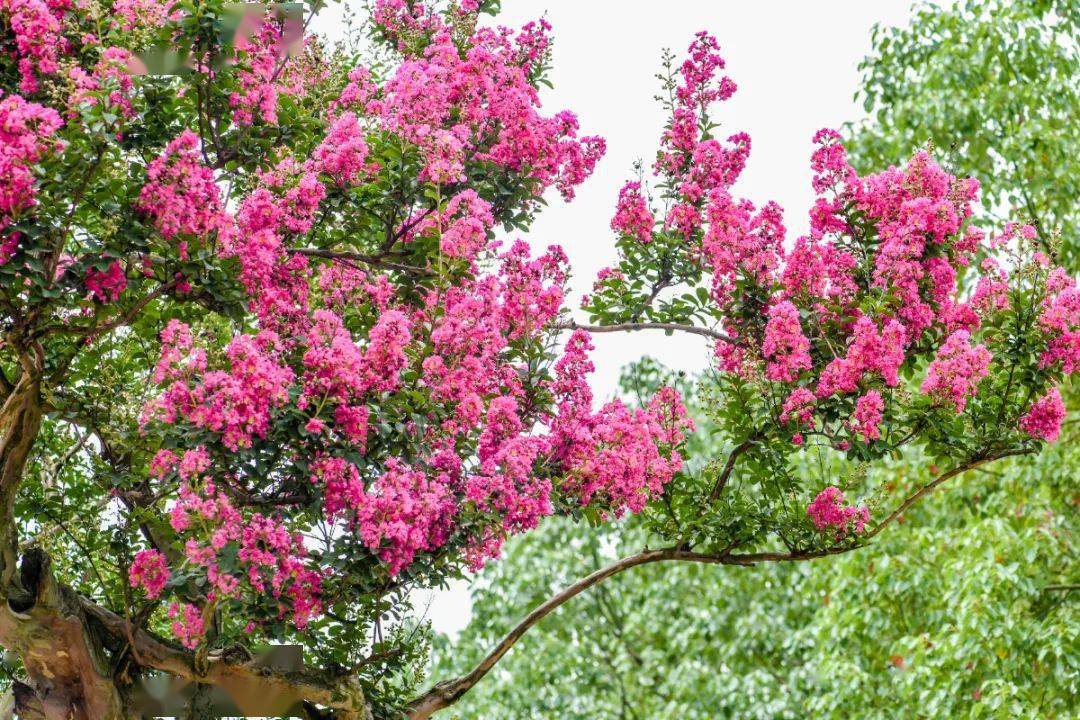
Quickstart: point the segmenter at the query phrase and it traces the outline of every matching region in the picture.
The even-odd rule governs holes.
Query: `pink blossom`
[[[635,238],[640,242],[646,243],[651,240],[655,220],[641,191],[641,182],[629,182],[620,191],[615,216],[611,222],[611,228],[618,233]]]
[[[46,155],[61,147],[53,137],[64,123],[54,109],[28,102],[18,95],[9,95],[0,100],[0,175],[5,179],[0,185],[0,231],[7,227],[22,211],[34,206],[37,191],[33,167],[44,159]],[[14,234],[4,239],[4,253],[9,259],[19,241]],[[0,0],[0,10],[4,9],[3,1]]]
[[[352,184],[370,169],[365,163],[369,150],[355,112],[345,112],[333,122],[326,137],[314,152],[314,160],[320,171],[329,174],[342,186],[348,186]]]
[[[844,495],[840,489],[834,486],[830,486],[823,489],[807,507],[807,514],[818,531],[832,530],[838,538],[853,532],[857,534],[862,533],[870,520],[869,508],[862,506],[850,506],[845,503]]]
[[[1052,367],[1059,366],[1067,376],[1080,369],[1080,291],[1075,280],[1061,272],[1048,278],[1048,295],[1043,304],[1043,308],[1038,321],[1047,339],[1047,347],[1040,359],[1040,364],[1044,367]]]
[[[100,271],[92,267],[87,270],[85,282],[87,289],[96,301],[103,303],[116,302],[127,285],[127,279],[123,269],[118,261],[113,261],[106,270]]]
[[[980,380],[987,375],[991,358],[990,352],[982,345],[971,346],[969,331],[959,330],[950,335],[938,351],[936,358],[931,363],[920,389],[922,393],[953,405],[957,413],[963,412],[969,397],[975,394]]]
[[[766,369],[766,378],[779,382],[793,382],[802,370],[808,370],[813,366],[809,354],[810,343],[802,333],[798,309],[789,301],[784,300],[769,308],[764,340],[762,346],[762,353],[768,362]]]
[[[161,235],[167,239],[172,239],[179,234],[203,237],[224,224],[221,192],[215,181],[212,170],[203,165],[199,150],[199,138],[193,131],[185,130],[167,145],[163,154],[148,164],[146,181],[135,207],[150,216]]]
[[[181,607],[177,602],[170,605],[168,614],[170,618],[176,618],[171,625],[173,636],[185,647],[192,650],[196,649],[202,641],[206,631],[202,615],[198,608],[193,605],[186,603]]]
[[[853,417],[853,429],[867,442],[880,438],[879,424],[882,420],[882,412],[884,408],[884,402],[879,392],[871,390],[859,398],[856,403],[856,407]]]
[[[793,420],[800,425],[807,423],[811,418],[817,399],[816,395],[808,389],[799,387],[793,390],[783,402],[780,422],[786,424]]]
[[[1025,415],[1020,418],[1019,425],[1022,430],[1032,437],[1050,443],[1055,442],[1060,435],[1062,424],[1066,414],[1066,409],[1057,386],[1053,386],[1045,395],[1034,401]]]
[[[167,22],[175,21],[181,17],[181,12],[173,8],[175,3],[158,0],[115,0],[111,10],[122,19],[121,25],[123,29],[129,31],[139,28],[157,28],[162,26]]]
[[[396,575],[407,565],[411,563],[417,552],[437,550],[449,538],[451,522],[457,510],[453,495],[442,477],[430,477],[421,472],[409,468],[399,461],[392,458],[386,465],[386,470],[373,486],[358,499],[356,510],[357,529],[363,542],[386,563],[389,574]]]
[[[171,576],[165,556],[156,550],[148,549],[137,553],[129,570],[129,581],[132,588],[142,588],[149,599],[155,599],[160,596]]]

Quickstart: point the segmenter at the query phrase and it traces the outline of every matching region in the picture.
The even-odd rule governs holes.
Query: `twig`
[[[653,322],[638,322],[596,326],[580,324],[572,321],[553,324],[554,328],[560,330],[583,330],[590,333],[600,333],[633,332],[647,330],[662,330],[672,332],[681,332],[703,336],[732,344],[737,342],[725,333],[706,328],[675,323]]]

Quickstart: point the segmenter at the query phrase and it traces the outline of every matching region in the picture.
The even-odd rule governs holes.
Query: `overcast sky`
[[[774,199],[784,208],[789,240],[807,231],[811,198],[809,162],[812,134],[821,127],[835,127],[862,116],[853,99],[858,81],[857,63],[869,50],[872,24],[900,25],[907,20],[911,0],[669,0],[662,3],[621,0],[503,0],[502,24],[517,26],[545,14],[554,27],[553,89],[542,94],[546,113],[569,108],[578,114],[584,134],[599,134],[607,140],[608,151],[593,177],[579,189],[577,199],[568,205],[555,196],[526,237],[538,249],[557,242],[567,251],[574,271],[571,299],[574,303],[589,289],[598,270],[615,262],[614,238],[608,227],[619,188],[629,178],[635,159],[652,160],[664,122],[662,111],[653,99],[659,87],[655,78],[663,48],[672,48],[681,59],[695,32],[706,30],[718,37],[728,73],[740,88],[732,99],[717,106],[716,117],[725,133],[749,132],[753,145],[747,168],[733,192],[760,205]],[[645,353],[672,367],[693,372],[702,369],[708,361],[705,339],[647,334],[596,337],[594,388],[600,398],[614,393],[620,367]],[[437,630],[454,633],[468,622],[470,604],[466,585],[422,599]],[[340,30],[340,6],[331,6],[315,21],[314,30],[332,37]]]

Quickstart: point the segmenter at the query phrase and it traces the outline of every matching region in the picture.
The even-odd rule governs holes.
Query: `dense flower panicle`
[[[780,416],[780,422],[786,424],[793,421],[799,425],[806,424],[812,416],[817,399],[816,395],[810,389],[801,387],[793,390],[782,404],[782,412]]]
[[[796,298],[817,308],[834,303],[842,307],[849,305],[857,291],[857,285],[852,273],[857,264],[856,258],[849,252],[838,248],[830,242],[810,239],[803,236],[797,238],[791,250],[786,254],[780,279],[780,295],[785,298]]]
[[[37,190],[33,167],[44,159],[45,155],[63,148],[53,137],[64,124],[56,110],[28,101],[17,95],[0,96],[0,174],[5,180],[0,186],[0,234],[23,211],[34,206]],[[8,258],[14,249],[6,249]]]
[[[992,355],[984,345],[971,345],[970,334],[965,330],[959,330],[949,336],[938,352],[936,357],[929,365],[926,376],[920,388],[921,392],[943,402],[953,405],[958,413],[963,411],[969,398],[975,394],[979,383],[987,374]]]
[[[354,112],[344,112],[334,121],[322,143],[316,149],[314,155],[316,166],[319,170],[331,176],[339,184],[345,186],[353,184],[374,168],[365,164],[369,151],[364,131]]]
[[[846,503],[843,492],[835,486],[829,486],[820,492],[807,507],[807,514],[818,531],[829,531],[839,538],[852,533],[857,534],[862,533],[870,521],[870,512],[866,506],[851,506]]]
[[[229,101],[234,110],[233,119],[239,125],[248,126],[260,121],[271,124],[277,124],[280,97],[305,97],[309,87],[315,87],[327,71],[325,65],[312,56],[306,39],[301,37],[295,20],[287,19],[283,22],[276,21],[268,11],[266,16],[257,19],[250,35],[235,43],[240,69],[238,73],[239,89],[231,94]]]
[[[734,199],[726,189],[718,188],[710,193],[707,211],[708,227],[702,241],[702,251],[713,274],[712,285],[712,297],[720,308],[730,307],[733,292],[741,280],[750,279],[758,283],[766,283],[779,265],[785,233],[780,207],[771,202],[758,211],[750,201]]]
[[[681,83],[677,89],[677,96],[681,105],[688,108],[707,107],[714,102],[729,99],[736,90],[736,86],[730,78],[724,77],[714,84],[717,71],[725,68],[725,62],[720,54],[717,39],[703,31],[698,33],[689,48],[688,56],[680,68]]]
[[[161,355],[151,379],[157,384],[162,384],[169,380],[176,380],[193,373],[198,374],[206,370],[207,358],[205,349],[195,347],[195,341],[189,325],[173,318],[161,332]]]
[[[1062,424],[1066,415],[1066,409],[1058,388],[1053,386],[1046,395],[1034,401],[1025,415],[1020,418],[1019,424],[1021,429],[1032,437],[1050,443],[1055,442],[1060,435]]]
[[[118,261],[113,261],[104,272],[93,268],[87,270],[85,282],[88,291],[95,300],[102,303],[109,303],[116,302],[127,285],[127,279],[123,269]]]
[[[69,101],[69,115],[76,116],[80,110],[103,104],[118,111],[126,119],[131,119],[135,114],[132,98],[134,86],[133,74],[138,71],[145,72],[145,68],[132,52],[126,49],[117,47],[108,47],[102,53],[101,58],[89,73],[77,66],[73,67],[68,74],[76,89]]]
[[[356,519],[357,529],[363,542],[385,562],[389,573],[395,575],[412,562],[417,552],[434,550],[444,545],[450,534],[452,521],[457,509],[453,494],[442,476],[431,477],[423,472],[411,469],[396,459],[391,459],[386,466],[386,471],[359,500],[356,507]]]
[[[307,317],[310,291],[310,270],[306,256],[287,253],[283,237],[288,233],[302,234],[310,230],[314,217],[326,195],[326,189],[313,171],[306,170],[297,163],[286,160],[260,176],[260,185],[243,200],[236,214],[235,222],[226,226],[220,252],[224,258],[236,257],[241,263],[240,278],[252,300],[252,306],[264,328],[273,330],[286,339],[305,333],[309,322]]]
[[[192,604],[186,603],[181,607],[178,603],[171,603],[168,614],[170,618],[175,618],[171,624],[172,633],[181,644],[190,649],[196,649],[202,641],[206,632],[205,623],[199,609]]]
[[[170,573],[165,556],[156,550],[148,549],[137,553],[128,571],[130,585],[134,588],[142,588],[149,599],[156,599],[161,595],[170,577]]]
[[[878,426],[882,421],[884,406],[884,402],[879,392],[871,390],[857,400],[856,407],[853,417],[853,429],[867,442],[881,438],[881,434]]]
[[[589,176],[605,149],[602,138],[578,136],[579,124],[572,113],[564,112],[548,118],[538,114],[539,96],[529,80],[529,70],[543,26],[532,26],[516,40],[512,33],[480,27],[462,50],[454,42],[450,30],[437,16],[424,14],[424,23],[432,34],[432,43],[421,57],[407,57],[383,86],[380,93],[366,103],[367,111],[379,118],[384,128],[419,146],[427,161],[423,179],[440,184],[460,182],[467,161],[487,161],[510,170],[524,172],[537,182],[536,195],[553,185],[568,199],[573,198],[574,188]],[[415,18],[401,7],[393,11],[383,7],[385,25],[392,28],[404,16],[410,26]],[[495,140],[484,150],[480,144],[493,134]]]
[[[894,319],[888,320],[880,330],[868,316],[861,315],[854,325],[849,345],[844,356],[833,359],[820,374],[817,391],[818,397],[824,399],[834,394],[853,393],[866,373],[876,373],[888,387],[895,387],[899,381],[898,372],[905,359],[904,347],[906,343],[906,335],[903,325]]]
[[[13,36],[18,59],[18,69],[21,77],[20,91],[27,95],[35,93],[40,89],[39,79],[43,76],[54,74],[61,68],[59,62],[71,49],[71,42],[61,33],[66,10],[71,6],[63,0],[0,0],[0,17],[4,18]]]
[[[659,496],[665,486],[682,466],[681,458],[675,452],[665,455],[661,447],[662,442],[670,431],[662,425],[659,417],[653,412],[641,409],[633,410],[614,400],[596,413],[556,426],[555,442],[567,471],[565,490],[578,497],[582,505],[596,504],[618,516],[631,512],[640,512],[649,500]]]
[[[465,190],[450,198],[442,212],[436,217],[426,218],[417,225],[416,234],[423,234],[433,232],[438,235],[440,251],[448,257],[465,259],[471,262],[488,244],[488,236],[495,224],[491,204],[481,198],[472,190]]]
[[[128,31],[140,28],[158,28],[169,22],[178,20],[182,15],[182,11],[176,8],[176,3],[162,0],[115,0],[111,9],[120,19],[120,24],[123,29]]]
[[[213,171],[203,164],[199,151],[199,137],[190,130],[185,130],[167,145],[163,154],[147,166],[147,181],[140,194],[136,207],[150,216],[161,235],[167,239],[172,239],[181,234],[200,238],[221,227],[224,222],[221,192],[215,181]]]
[[[216,370],[206,373],[197,381],[190,384],[186,378],[178,378],[167,387],[161,396],[147,407],[142,419],[144,423],[154,419],[170,424],[181,420],[220,434],[222,445],[234,451],[241,447],[250,447],[255,437],[264,437],[270,424],[270,415],[273,409],[282,405],[288,398],[288,388],[294,377],[293,371],[280,363],[277,354],[279,341],[273,333],[264,331],[255,337],[239,335],[229,345],[225,353],[230,370]],[[170,377],[166,369],[161,376]]]
[[[802,332],[798,310],[790,301],[781,301],[769,309],[769,317],[762,346],[762,353],[768,362],[766,369],[766,377],[777,382],[793,382],[801,371],[811,369],[812,365],[809,353],[810,343]]]
[[[641,191],[641,182],[629,182],[620,191],[615,216],[611,222],[611,228],[616,232],[634,238],[643,243],[651,240],[655,220],[646,200]]]
[[[1038,322],[1048,337],[1048,346],[1040,360],[1042,367],[1060,367],[1063,373],[1068,375],[1080,370],[1080,290],[1075,279],[1068,277],[1061,268],[1053,271],[1047,281],[1047,294]]]
[[[280,601],[279,612],[282,617],[289,613],[294,624],[302,629],[310,619],[321,611],[319,592],[324,571],[309,564],[301,536],[288,531],[279,520],[257,513],[245,518],[226,495],[211,480],[196,484],[181,484],[179,499],[171,511],[171,526],[179,533],[187,536],[184,553],[188,564],[203,569],[211,586],[210,599],[224,600],[248,594],[255,596],[268,595]],[[173,632],[181,642],[198,642],[200,633],[195,632],[201,625],[192,626],[186,616],[180,626],[173,624]],[[228,546],[236,549],[237,569],[229,572],[220,565],[221,556]]]
[[[681,458],[671,447],[682,440],[683,433],[693,427],[677,392],[671,388],[662,389],[646,408],[631,409],[618,400],[608,403],[597,412],[591,411],[592,395],[586,379],[593,368],[587,357],[591,344],[584,332],[579,330],[572,335],[563,356],[556,365],[556,382],[554,390],[559,399],[558,412],[553,424],[552,442],[555,456],[567,470],[564,490],[578,497],[582,505],[596,504],[619,517],[626,512],[639,512],[649,500],[658,495],[682,465]]]

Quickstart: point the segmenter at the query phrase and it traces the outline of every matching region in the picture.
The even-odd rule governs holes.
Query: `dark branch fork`
[[[554,323],[553,329],[570,331],[581,330],[591,333],[603,333],[632,332],[648,330],[662,330],[666,332],[679,332],[697,335],[732,344],[736,344],[736,340],[727,334],[707,328],[697,326],[663,322],[635,322],[606,325],[588,325],[580,324],[574,321]]]
[[[953,477],[1006,457],[1027,454],[1029,450],[1019,449],[978,457],[946,472],[913,492],[884,519],[856,542],[822,549],[781,552],[735,553],[730,550],[717,554],[698,553],[682,547],[646,550],[618,560],[569,585],[530,612],[466,675],[436,684],[429,692],[413,701],[409,707],[408,720],[423,720],[455,703],[484,677],[527,631],[552,612],[587,589],[634,567],[661,562],[689,562],[722,565],[749,566],[769,562],[797,562],[846,553],[866,546],[869,541],[898,519],[919,499]],[[736,458],[750,445],[749,441],[737,447],[729,457],[727,466],[733,466]]]

